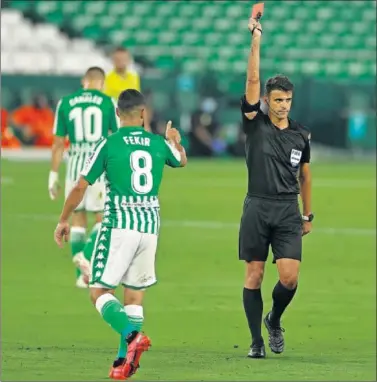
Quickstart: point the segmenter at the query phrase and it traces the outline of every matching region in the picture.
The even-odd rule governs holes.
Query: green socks
[[[70,237],[70,241],[71,247],[72,257],[74,256],[81,251],[82,251],[85,245],[86,239],[85,232],[86,232],[85,228],[76,226],[71,227]],[[77,267],[76,270],[76,274],[77,278],[79,277],[81,273],[79,269]]]
[[[93,228],[83,250],[84,256],[90,263],[91,259],[95,244],[97,235],[99,230],[101,226],[101,223],[96,223]]]
[[[96,304],[96,308],[101,315],[105,322],[109,324],[112,329],[119,333],[122,337],[124,342],[126,337],[131,331],[128,330],[129,325],[129,321],[127,315],[123,306],[111,293],[107,293],[102,295],[97,299]]]
[[[111,293],[106,293],[98,298],[95,305],[105,322],[109,324],[111,328],[120,334],[120,343],[118,351],[118,358],[125,358],[127,351],[127,344],[125,339],[131,332],[136,331],[140,333],[143,322],[143,306],[131,305],[123,306]]]
[[[138,305],[126,305],[124,308],[126,313],[128,317],[128,321],[129,321],[127,330],[130,332],[135,331],[140,332],[143,322],[143,307]],[[127,346],[126,342],[121,335],[117,358],[125,358],[127,351]]]

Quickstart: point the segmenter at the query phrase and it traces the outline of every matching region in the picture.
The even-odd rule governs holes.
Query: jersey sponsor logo
[[[124,208],[144,208],[148,209],[153,208],[158,208],[159,206],[159,202],[156,198],[156,200],[148,201],[141,201],[131,202],[124,200],[122,201],[120,205]]]
[[[291,161],[292,166],[296,167],[300,162],[302,154],[302,151],[294,149],[292,149],[290,159],[290,163]]]

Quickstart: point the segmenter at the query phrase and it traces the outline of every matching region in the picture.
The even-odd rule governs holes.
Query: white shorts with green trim
[[[158,236],[153,234],[143,233],[125,229],[111,228],[102,226],[96,240],[95,246],[91,262],[91,274],[90,287],[105,288],[114,289],[121,284],[126,287],[137,290],[141,290],[151,286],[156,283],[155,264]]]
[[[105,199],[106,195],[106,189],[105,182],[98,181],[87,188],[84,197],[82,201],[76,209],[75,211],[79,211],[83,210],[91,212],[102,212],[104,208]],[[67,179],[66,178],[65,185],[65,198],[67,198],[70,192],[76,184],[77,182]]]

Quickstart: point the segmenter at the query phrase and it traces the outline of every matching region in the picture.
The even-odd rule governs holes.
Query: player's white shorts
[[[102,212],[104,207],[105,199],[106,195],[106,187],[104,182],[98,181],[92,185],[88,187],[85,193],[84,197],[82,201],[76,209],[75,211],[85,210],[91,212]],[[76,184],[76,182],[68,179],[66,179],[65,184],[65,198],[67,198],[69,194],[72,189]]]
[[[131,289],[140,290],[149,287],[156,283],[155,264],[158,236],[154,234],[143,233],[136,231],[123,229],[104,227],[102,226],[97,236],[96,242],[91,261],[91,274],[90,287],[94,287],[115,289],[120,284]]]

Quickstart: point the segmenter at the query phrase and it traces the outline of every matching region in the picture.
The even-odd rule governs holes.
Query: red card
[[[264,3],[258,3],[254,5],[253,4],[252,11],[252,18],[256,19],[260,19],[262,17],[264,10]]]

